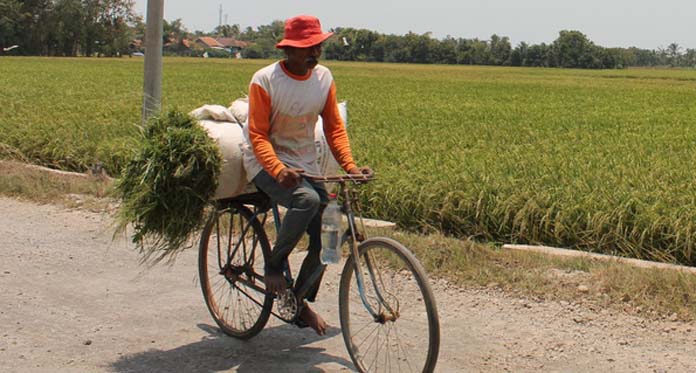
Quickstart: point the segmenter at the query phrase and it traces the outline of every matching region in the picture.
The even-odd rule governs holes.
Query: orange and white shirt
[[[330,69],[318,64],[304,76],[295,75],[287,70],[282,60],[255,72],[249,88],[249,115],[248,123],[244,128],[246,143],[243,147],[245,168],[250,182],[263,168],[275,179],[283,168],[287,167],[303,169],[308,174],[319,175],[314,134],[318,116],[322,115],[324,132],[332,153],[342,168],[346,171],[355,166],[352,156],[345,126],[340,116],[336,98],[336,89]]]

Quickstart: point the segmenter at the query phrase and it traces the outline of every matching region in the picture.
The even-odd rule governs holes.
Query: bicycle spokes
[[[273,301],[271,297],[266,295],[262,279],[264,261],[262,245],[270,249],[260,224],[254,214],[244,207],[226,209],[217,211],[203,232],[199,257],[199,271],[203,293],[212,316],[225,333],[240,338],[248,338],[258,333],[267,321]]]
[[[341,298],[341,320],[345,335],[344,340],[359,371],[409,371],[418,372],[432,369],[436,360],[439,331],[431,290],[425,285],[422,272],[416,269],[408,256],[402,253],[408,250],[394,241],[370,239],[361,245],[360,256],[353,264],[354,270],[343,273],[351,279],[342,279]],[[357,286],[362,278],[362,287]]]
[[[399,308],[399,298],[390,292],[382,277],[383,272],[381,268],[382,263],[374,257],[375,253],[371,252],[367,252],[362,255],[354,262],[355,270],[355,280],[358,292],[363,305],[376,321],[382,323],[389,321],[396,321],[400,315]]]

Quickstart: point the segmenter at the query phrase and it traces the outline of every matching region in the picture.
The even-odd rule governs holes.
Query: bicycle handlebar
[[[321,182],[327,182],[342,183],[347,182],[362,183],[366,183],[375,179],[375,175],[353,175],[349,174],[324,176],[320,175],[300,174],[305,178],[312,181]]]

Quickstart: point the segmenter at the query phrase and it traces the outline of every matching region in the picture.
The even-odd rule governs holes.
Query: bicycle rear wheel
[[[380,317],[375,318],[369,313],[361,298],[355,274],[355,260],[351,255],[343,269],[339,293],[340,320],[345,344],[353,362],[359,371],[364,372],[390,371],[401,372],[430,372],[434,370],[439,350],[439,322],[435,301],[424,270],[412,253],[398,242],[387,238],[372,238],[361,243],[358,249],[360,257],[360,271],[362,275],[365,300]]]
[[[239,206],[213,212],[202,233],[199,252],[199,274],[202,291],[208,308],[213,318],[225,334],[241,339],[248,339],[259,333],[268,321],[273,303],[273,296],[266,293],[263,278],[265,258],[270,252],[270,246],[263,227],[249,209],[243,206]]]

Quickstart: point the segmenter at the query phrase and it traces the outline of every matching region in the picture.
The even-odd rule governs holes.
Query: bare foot
[[[266,288],[267,292],[273,294],[280,294],[286,290],[287,284],[285,277],[281,274],[271,274],[267,273],[264,277],[264,281]]]
[[[312,328],[319,336],[325,335],[328,325],[323,318],[311,309],[308,304],[305,303],[299,316],[299,318]]]

